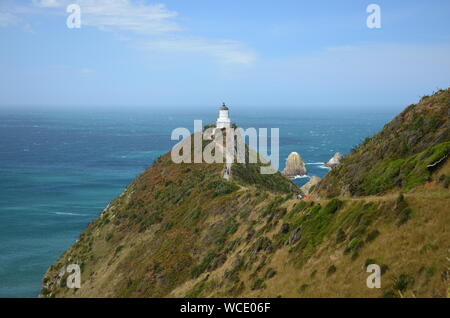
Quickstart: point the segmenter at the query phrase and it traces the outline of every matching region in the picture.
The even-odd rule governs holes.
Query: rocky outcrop
[[[307,195],[310,193],[311,188],[320,182],[321,178],[320,178],[316,176],[312,176],[310,180],[306,184],[301,187],[302,192]]]
[[[301,235],[301,228],[300,226],[296,228],[295,228],[290,235],[286,243],[286,245],[291,245],[295,243],[300,239]]]
[[[283,173],[286,177],[293,178],[297,176],[301,176],[306,174],[307,173],[305,165],[300,155],[296,152],[291,152],[286,160],[286,166],[284,170],[283,169]]]
[[[332,168],[333,168],[340,164],[340,160],[341,161],[343,156],[338,152],[326,163],[325,162],[325,166]]]

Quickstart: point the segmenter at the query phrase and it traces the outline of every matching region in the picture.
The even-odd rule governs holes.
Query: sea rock
[[[317,185],[320,181],[322,179],[316,176],[312,176],[310,180],[304,185],[301,188],[302,192],[307,195],[308,194],[310,193],[310,189],[315,185]]]
[[[283,173],[286,177],[293,178],[297,176],[301,176],[306,174],[307,173],[305,165],[300,155],[296,152],[291,152],[286,160],[286,166],[284,170],[283,169]]]
[[[325,162],[325,166],[327,166],[331,168],[333,168],[340,164],[340,160],[341,161],[343,157],[338,151],[326,164]]]

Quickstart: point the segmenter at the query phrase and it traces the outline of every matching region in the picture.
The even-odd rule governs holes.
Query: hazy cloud
[[[230,63],[247,64],[253,62],[255,58],[255,54],[241,43],[236,41],[224,40],[215,40],[200,38],[176,38],[170,39],[155,40],[142,45],[144,48],[154,52],[173,53],[196,54],[201,54],[208,55],[215,58],[224,63]]]
[[[32,2],[35,6],[43,8],[53,8],[60,7],[63,5],[63,1],[57,0],[33,0]]]
[[[8,12],[0,12],[0,27],[6,27],[18,25],[20,22],[21,21],[20,18]]]
[[[164,4],[146,4],[139,2],[135,2],[128,0],[34,0],[33,5],[38,8],[51,9],[65,7],[73,2],[80,6],[82,15],[82,25],[96,27],[104,31],[129,31],[144,34],[159,34],[169,32],[180,31],[181,28],[173,19],[177,17],[178,13],[167,9]],[[66,14],[65,10],[60,13]]]
[[[33,5],[38,8],[48,10],[65,6],[71,3],[76,3],[80,5],[82,26],[91,26],[103,31],[113,31],[119,36],[127,32],[138,36],[136,40],[139,45],[153,52],[176,53],[185,53],[210,56],[222,63],[249,64],[255,59],[255,54],[242,43],[237,41],[218,39],[210,39],[190,36],[182,34],[183,29],[176,20],[178,13],[169,9],[163,4],[146,4],[129,0],[34,0]]]

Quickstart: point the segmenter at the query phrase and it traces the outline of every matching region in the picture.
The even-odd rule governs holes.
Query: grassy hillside
[[[224,164],[173,164],[168,153],[141,175],[88,226],[73,246],[49,269],[44,278],[41,297],[434,297],[448,297],[450,277],[450,161],[445,158],[449,148],[448,117],[434,119],[448,111],[448,90],[422,100],[419,104],[409,107],[383,130],[354,151],[319,184],[320,199],[305,201],[292,199],[299,189],[289,180],[279,174],[261,176],[258,165],[233,165],[233,179],[226,181],[222,178]],[[82,271],[82,288],[67,289],[64,268],[73,263],[80,264]],[[368,289],[366,266],[375,263],[382,268],[381,289]],[[405,150],[397,151],[404,142]]]
[[[206,272],[219,267],[226,261],[229,252],[238,243],[230,238],[252,211],[263,213],[275,197],[278,201],[271,206],[276,207],[285,200],[292,197],[297,188],[292,182],[279,174],[271,175],[260,175],[257,164],[247,165],[245,170],[241,165],[236,165],[233,171],[238,182],[227,182],[222,177],[223,164],[173,164],[168,153],[159,159],[154,165],[141,175],[116,199],[103,211],[99,218],[90,224],[80,236],[78,240],[45,275],[42,296],[112,296],[127,297],[136,296],[157,297],[166,296],[177,286]],[[64,287],[68,274],[60,275],[60,270],[72,263],[81,264],[83,288],[74,293]]]
[[[342,195],[362,196],[369,195],[383,194],[396,189],[402,189],[406,191],[430,181],[433,170],[426,167],[449,155],[450,151],[450,89],[438,91],[434,96],[424,96],[419,103],[408,107],[392,121],[385,126],[381,132],[365,140],[362,145],[356,148],[347,156],[343,160],[343,164],[332,170],[320,183],[316,189],[322,196],[331,197]]]

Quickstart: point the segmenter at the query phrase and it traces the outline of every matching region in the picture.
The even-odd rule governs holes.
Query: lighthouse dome
[[[231,126],[231,122],[229,116],[229,110],[227,106],[226,106],[224,102],[222,106],[220,109],[219,113],[219,117],[217,120],[216,124],[216,128],[222,129],[225,128],[230,128]]]

